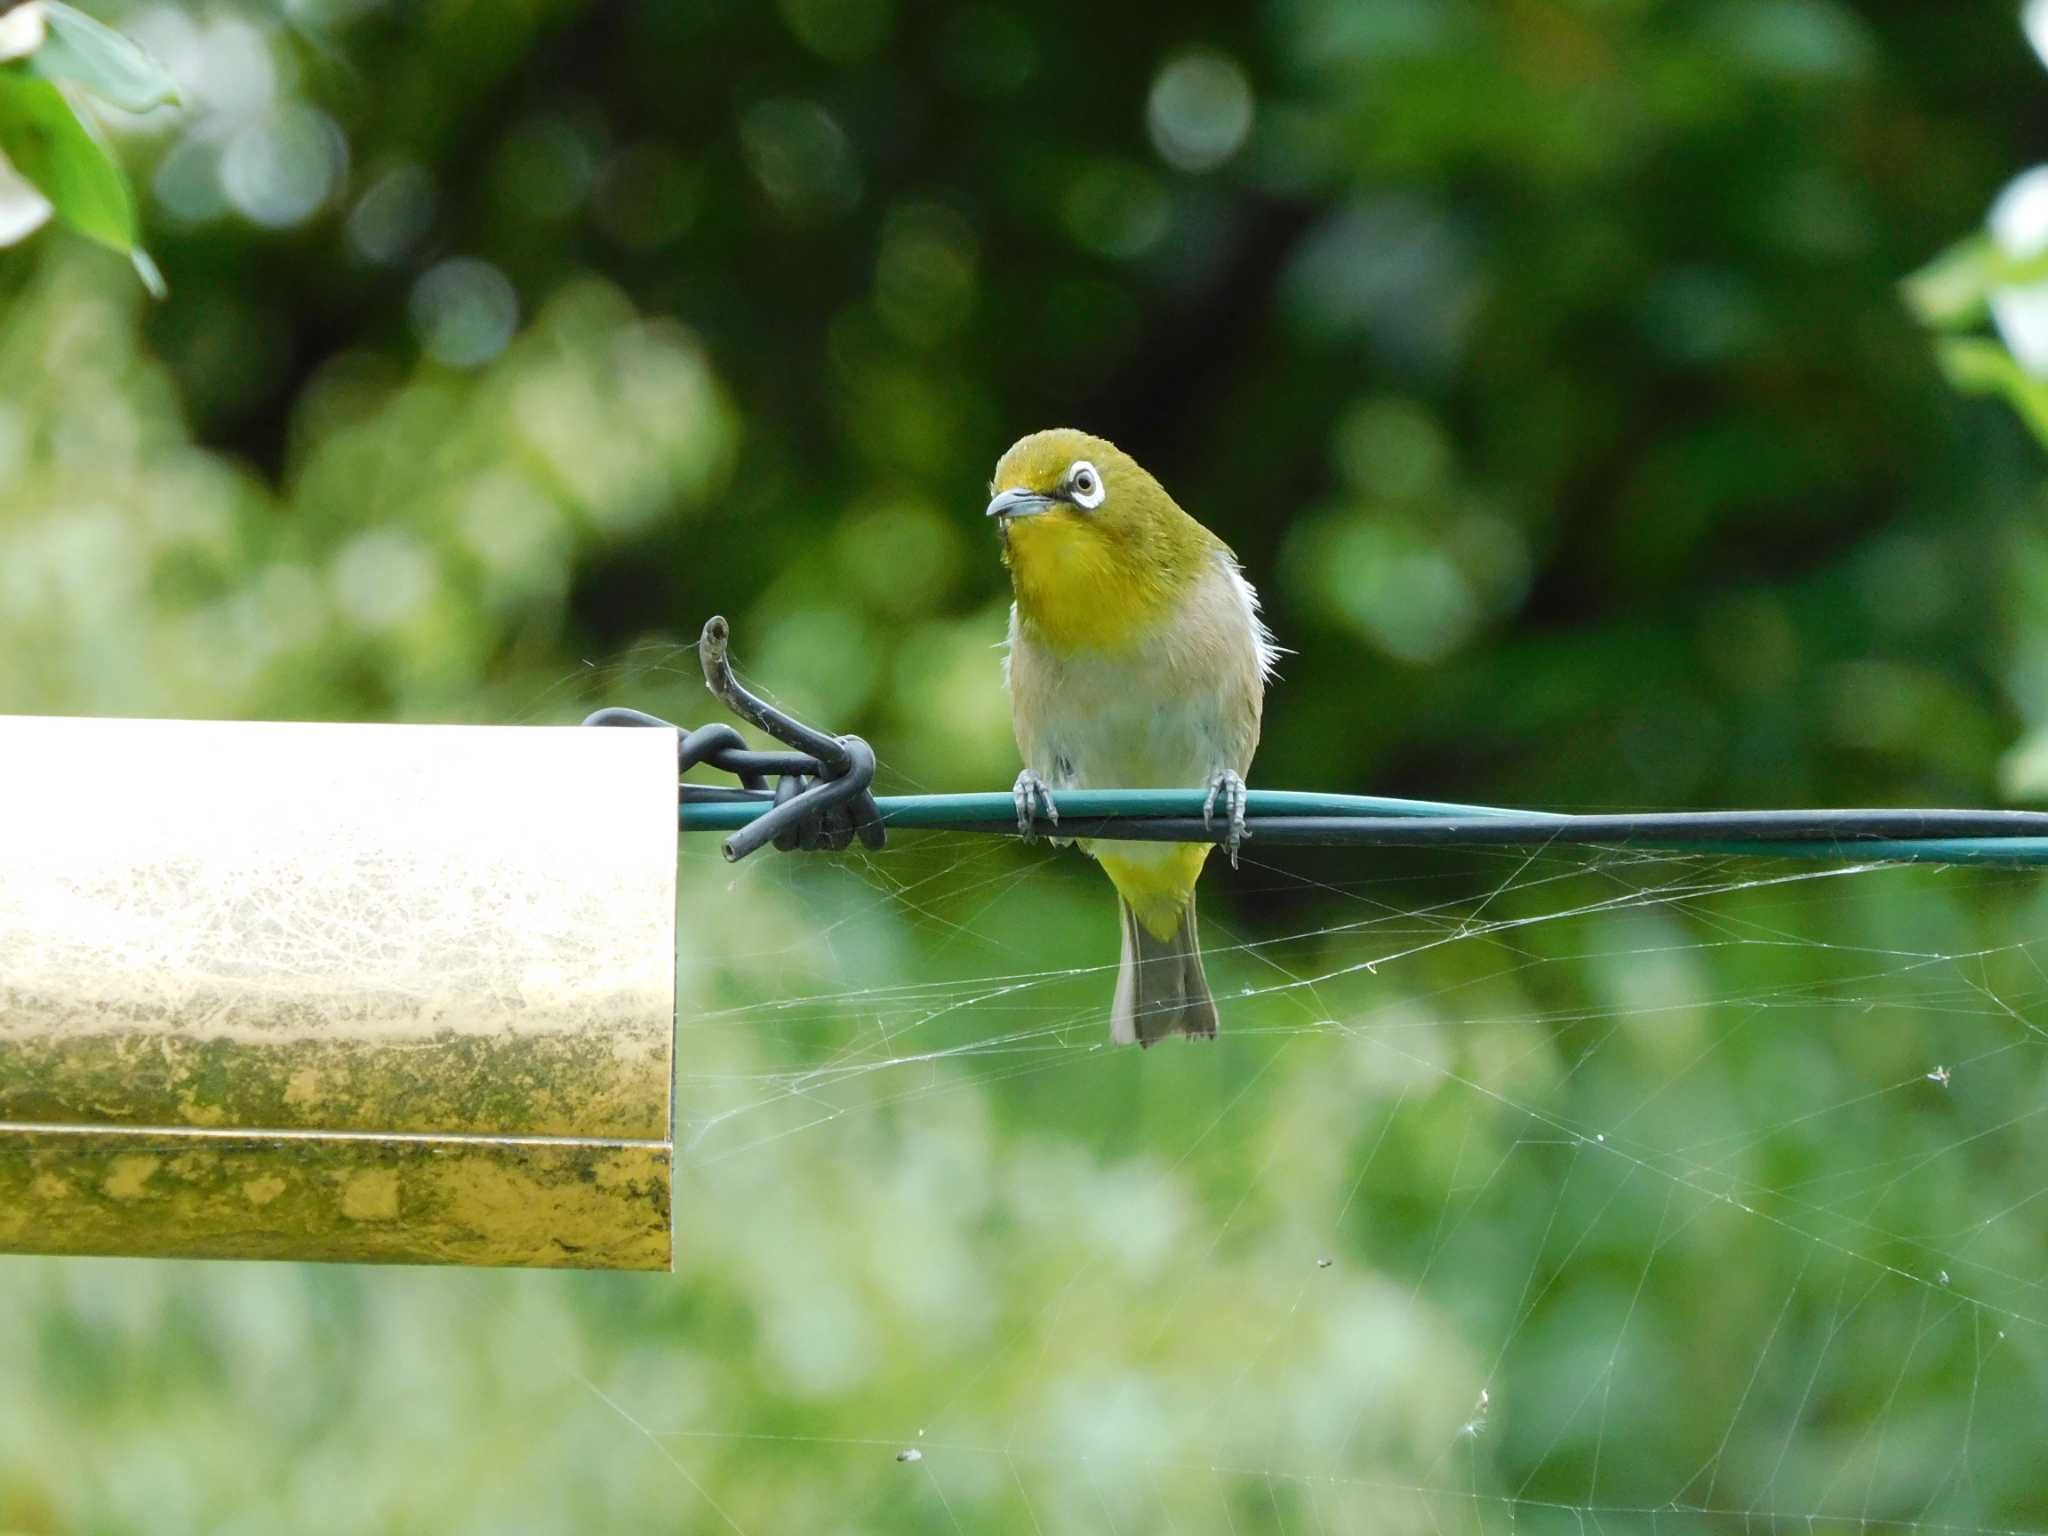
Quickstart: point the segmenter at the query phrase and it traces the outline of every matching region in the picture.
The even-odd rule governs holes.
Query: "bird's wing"
[[[1013,730],[1022,762],[1053,785],[1059,782],[1054,772],[1056,749],[1051,738],[1060,716],[1056,691],[1057,661],[1023,630],[1017,607],[1013,603],[1004,666],[1005,678],[1011,698]]]
[[[1279,649],[1261,617],[1257,593],[1241,572],[1227,550],[1217,553],[1220,579],[1204,584],[1203,652],[1213,660],[1219,697],[1218,723],[1226,760],[1218,765],[1247,775],[1260,737],[1265,685],[1274,675]]]

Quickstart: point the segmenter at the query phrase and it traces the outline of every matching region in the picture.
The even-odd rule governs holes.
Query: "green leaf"
[[[132,265],[138,277],[151,297],[160,301],[167,296],[168,287],[160,269],[146,251],[139,245],[132,248],[129,253]]]
[[[178,100],[176,85],[166,70],[136,43],[59,0],[42,0],[47,36],[43,46],[27,60],[30,71],[45,78],[70,80],[107,102],[131,112],[143,112]]]
[[[1905,299],[1923,325],[1938,329],[1963,329],[1980,323],[1985,317],[1989,294],[1995,283],[1998,249],[1987,235],[1979,234],[1964,238],[1902,281]]]
[[[1962,239],[1901,282],[1906,301],[1923,325],[1940,330],[1962,330],[1978,325],[1986,318],[1990,297],[1999,290],[2036,285],[2048,280],[2048,252],[2025,257],[2010,256],[1989,235],[1980,233]]]
[[[2048,445],[2048,384],[2028,373],[2001,343],[1983,337],[1945,338],[1938,346],[1938,361],[1950,383],[1962,393],[2000,395],[2016,410],[2043,445]]]
[[[135,248],[137,228],[135,204],[123,171],[105,146],[81,120],[54,84],[10,70],[0,70],[0,148],[19,173],[48,198],[60,218],[91,238],[126,254]]]

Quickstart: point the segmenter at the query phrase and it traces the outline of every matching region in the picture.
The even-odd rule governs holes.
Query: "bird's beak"
[[[1021,488],[1010,488],[1002,491],[992,499],[987,508],[986,516],[1005,519],[1037,515],[1052,509],[1058,503],[1055,498]]]

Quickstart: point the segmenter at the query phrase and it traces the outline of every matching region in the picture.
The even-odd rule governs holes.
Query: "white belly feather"
[[[1222,556],[1171,619],[1127,646],[1056,654],[1013,609],[1006,666],[1018,743],[1025,761],[1052,789],[1206,787],[1219,772],[1247,774],[1258,739],[1264,683],[1272,672],[1276,649],[1258,616],[1256,595],[1227,556]],[[1173,844],[1119,844],[1120,858],[1168,853]]]

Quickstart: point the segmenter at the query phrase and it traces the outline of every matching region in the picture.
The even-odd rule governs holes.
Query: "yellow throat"
[[[1058,512],[1019,521],[1005,531],[1004,557],[1009,566],[1020,611],[1048,644],[1059,650],[1120,649],[1151,628],[1168,610],[1175,591],[1165,572],[1120,558],[1117,551],[1080,525],[1074,513]]]

